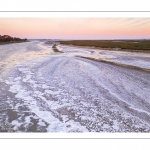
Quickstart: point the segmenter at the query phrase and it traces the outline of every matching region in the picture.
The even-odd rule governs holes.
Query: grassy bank
[[[150,69],[146,68],[138,67],[140,66],[135,66],[128,64],[122,64],[120,63],[107,60],[98,59],[89,57],[79,56],[75,56],[78,57],[91,60],[100,62],[109,64],[119,66],[133,69],[140,70],[148,72],[150,72]]]
[[[132,50],[145,51],[149,51],[150,53],[150,40],[123,40],[125,41],[121,40],[73,40],[69,41],[60,41],[60,44],[72,45],[79,46],[91,46],[103,48],[109,48],[107,49],[114,48],[120,48],[124,50]]]

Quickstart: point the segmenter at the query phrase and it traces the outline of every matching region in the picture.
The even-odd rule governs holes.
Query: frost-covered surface
[[[129,52],[114,50],[115,51],[111,50],[112,51],[100,49],[87,47],[87,48],[71,46],[69,46],[59,45],[60,49],[65,52],[68,53],[76,55],[89,57],[91,58],[95,58],[99,60],[105,60],[111,62],[116,62],[121,64],[125,64],[139,67],[147,69],[150,69],[150,53],[133,52]]]
[[[57,53],[53,52],[51,46],[45,45],[36,41],[27,43],[15,44],[13,46],[17,50],[7,54],[1,53],[7,57],[0,62],[1,64],[5,62],[7,66],[1,66],[4,72],[0,75],[0,110],[1,114],[0,118],[0,122],[9,122],[13,131],[18,132],[89,132],[150,132],[150,73],[143,71],[104,63],[77,57],[75,57],[76,55],[85,56],[93,56],[94,58],[109,59],[116,61],[120,61],[123,63],[130,63],[132,57],[134,62],[138,56],[143,62],[150,56],[143,54],[133,54],[122,52],[99,51],[99,50],[65,46],[57,46],[66,53]],[[8,46],[0,46],[0,50],[8,49],[11,51],[11,46],[7,45]],[[12,59],[12,55],[18,56]],[[118,59],[121,58],[130,58],[128,59]],[[108,56],[101,57],[106,54]]]

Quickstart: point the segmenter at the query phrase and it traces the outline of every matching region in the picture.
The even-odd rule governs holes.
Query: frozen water
[[[109,51],[98,49],[59,45],[58,48],[64,52],[58,54],[52,52],[51,48],[37,41],[32,41],[34,42],[14,44],[13,48],[16,49],[11,53],[11,46],[0,46],[0,49],[4,48],[8,48],[10,52],[6,56],[2,53],[0,57],[5,56],[3,60],[7,65],[1,68],[6,72],[6,75],[2,74],[0,80],[6,87],[0,87],[2,94],[3,92],[2,99],[7,99],[8,103],[4,101],[3,102],[6,112],[4,111],[2,120],[4,119],[9,121],[13,126],[14,131],[19,132],[34,132],[38,131],[47,132],[150,132],[150,105],[149,101],[150,95],[150,73],[146,71],[120,66],[78,57],[75,56],[82,56],[98,60],[102,60],[114,62],[122,64],[127,64],[143,68],[150,69],[150,65],[149,60],[150,56],[144,53],[139,54],[129,52],[113,51]],[[15,58],[15,63],[6,67],[14,58]],[[10,106],[13,108],[11,111]],[[16,58],[11,56],[17,56]]]

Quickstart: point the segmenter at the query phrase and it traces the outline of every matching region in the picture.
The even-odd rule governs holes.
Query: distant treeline
[[[26,37],[25,39],[21,39],[16,37],[12,37],[8,35],[5,35],[1,36],[0,34],[0,41],[1,43],[6,42],[6,43],[9,42],[23,42],[27,41]]]
[[[150,40],[73,40],[69,41],[60,41],[60,44],[65,44],[80,46],[91,46],[105,48],[119,48],[123,49],[136,50],[150,50]]]

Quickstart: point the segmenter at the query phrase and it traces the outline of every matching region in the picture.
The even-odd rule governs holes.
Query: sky
[[[15,37],[25,38],[32,39],[150,39],[150,18],[0,18],[0,35],[9,35]]]

